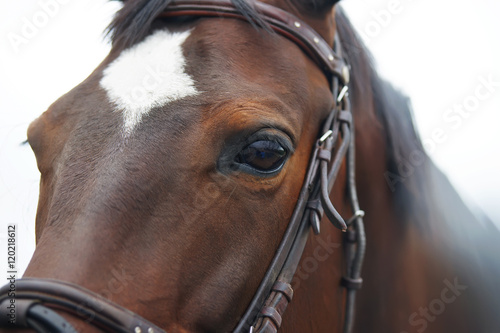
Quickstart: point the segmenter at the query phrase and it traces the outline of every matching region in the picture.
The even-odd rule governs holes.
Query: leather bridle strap
[[[332,83],[332,92],[337,101],[324,124],[321,138],[317,142],[297,207],[303,207],[303,201],[307,200],[305,211],[300,213],[301,219],[292,245],[286,261],[283,265],[274,285],[273,291],[266,300],[264,305],[250,331],[255,332],[277,332],[280,327],[282,316],[290,300],[280,288],[276,288],[276,284],[290,286],[299,263],[307,241],[311,224],[316,235],[320,232],[319,222],[325,212],[332,224],[345,232],[348,237],[344,237],[344,245],[346,252],[346,272],[341,282],[347,290],[345,305],[344,333],[348,333],[352,331],[354,320],[354,313],[355,293],[361,286],[360,272],[365,250],[365,238],[362,218],[364,214],[359,207],[355,185],[354,140],[352,133],[352,118],[350,102],[346,95],[346,87],[338,77],[334,76]],[[346,221],[340,216],[331,203],[329,195],[344,158],[346,160],[348,193],[351,204],[351,208],[354,213],[353,217]],[[335,46],[337,54],[341,54],[341,46],[337,39]],[[289,228],[298,222],[292,218]],[[288,233],[283,241],[287,241]]]
[[[72,315],[94,326],[101,328],[108,332],[165,333],[163,330],[134,313],[88,290],[73,284],[61,281],[48,279],[27,279],[16,280],[14,294],[9,296],[10,285],[6,285],[0,289],[0,327],[12,328],[14,327],[31,328],[39,332],[76,332],[74,328],[64,319],[52,310],[59,310]],[[9,304],[15,304],[15,323],[10,322],[9,309]]]

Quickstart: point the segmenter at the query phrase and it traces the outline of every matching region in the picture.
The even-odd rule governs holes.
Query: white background
[[[500,82],[500,2],[496,0],[465,1],[461,0],[343,0],[343,6],[372,52],[382,75],[398,86],[412,99],[418,128],[431,156],[449,176],[462,195],[474,209],[480,208],[496,221],[500,221],[500,204],[498,200],[500,192],[500,162],[498,145],[500,141],[500,84],[488,98],[483,98],[467,116],[461,116],[460,124],[453,126],[443,118],[449,108],[472,101],[482,78]],[[29,146],[20,144],[25,140],[27,125],[60,96],[83,80],[107,54],[109,48],[102,32],[119,6],[116,2],[101,0],[26,0],[20,1],[0,0],[0,233],[1,249],[5,249],[6,224],[14,223],[18,224],[18,264],[20,272],[24,270],[34,249],[34,225],[39,177],[34,158]],[[27,35],[23,28],[30,23],[39,25]],[[42,5],[54,1],[59,5],[48,10]],[[442,133],[439,143],[432,136],[436,130]],[[11,40],[18,37],[25,39],[17,45]],[[44,12],[50,12],[49,19],[44,21]]]

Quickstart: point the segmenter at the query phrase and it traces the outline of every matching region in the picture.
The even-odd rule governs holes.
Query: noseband
[[[283,313],[293,296],[291,282],[303,253],[311,226],[315,234],[319,234],[321,217],[325,214],[333,225],[345,232],[343,239],[346,255],[346,268],[341,283],[346,288],[344,333],[351,333],[354,320],[355,293],[362,283],[360,273],[365,251],[365,237],[362,217],[364,213],[359,207],[355,183],[355,148],[351,107],[348,96],[349,68],[343,55],[340,40],[336,37],[333,51],[325,40],[303,21],[278,8],[258,2],[251,3],[263,19],[274,32],[294,42],[323,70],[329,79],[335,103],[323,126],[321,136],[316,142],[302,189],[293,214],[277,251],[255,295],[234,331],[238,333],[277,332],[281,325]],[[15,300],[8,285],[0,289],[0,327],[11,328],[32,328],[39,332],[77,332],[74,328],[54,310],[64,311],[82,319],[95,326],[110,332],[157,333],[166,332],[135,314],[84,288],[64,282],[45,279],[22,279],[15,282]],[[245,16],[240,13],[229,0],[175,0],[159,17],[185,16],[230,18],[246,20]],[[334,207],[329,195],[344,159],[346,158],[348,194],[354,216],[345,221]],[[14,298],[16,306],[16,320],[14,324],[9,322],[9,306]]]

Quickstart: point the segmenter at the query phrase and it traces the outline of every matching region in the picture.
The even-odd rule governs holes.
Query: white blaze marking
[[[191,32],[174,33],[164,30],[159,30],[148,37],[142,42],[124,51],[104,70],[100,85],[106,90],[108,98],[123,112],[124,126],[126,134],[130,133],[141,120],[152,108],[162,106],[185,97],[192,96],[198,94],[193,79],[183,71],[186,63],[182,50],[182,45]]]

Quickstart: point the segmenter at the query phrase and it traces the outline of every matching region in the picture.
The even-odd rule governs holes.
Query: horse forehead
[[[214,18],[200,21],[196,24],[191,36],[184,45],[188,59],[187,71],[196,77],[197,86],[207,95],[224,99],[259,99],[271,95],[290,105],[302,105],[310,102],[310,92],[315,91],[319,81],[310,79],[315,76],[323,77],[323,73],[317,69],[295,43],[285,37],[257,29],[247,22],[222,18]],[[325,79],[319,86],[328,85]]]
[[[237,97],[256,98],[261,96],[264,89],[266,94],[274,94],[288,104],[296,106],[307,103],[307,91],[311,91],[309,80],[303,80],[311,72],[306,65],[307,60],[298,47],[284,38],[259,32],[246,22],[236,20],[214,19],[200,22],[190,29],[180,32],[173,32],[165,28],[157,30],[141,42],[125,50],[104,69],[99,83],[106,93],[107,98],[114,106],[113,111],[121,113],[122,130],[127,137],[153,109],[166,111],[164,107],[184,98],[195,96],[201,101],[217,96],[221,98],[233,98]]]
[[[123,127],[126,134],[130,133],[153,108],[162,106],[186,97],[197,95],[198,91],[192,77],[185,72],[186,60],[183,53],[183,44],[190,35],[192,31],[176,32],[171,32],[167,30],[157,30],[140,43],[124,51],[104,69],[100,85],[106,92],[108,98],[122,114]]]

